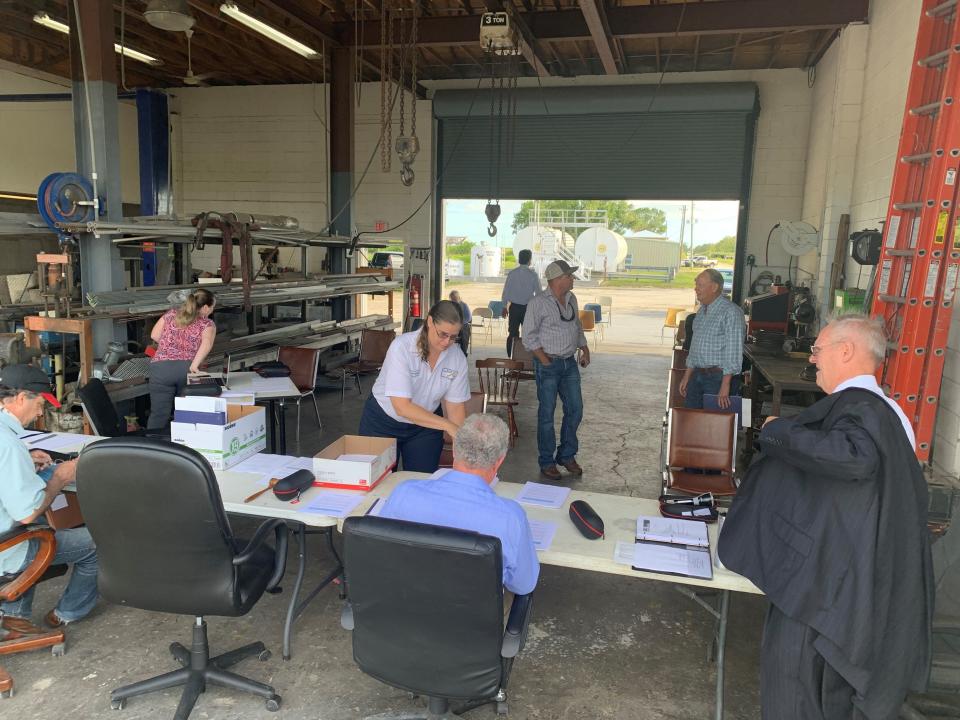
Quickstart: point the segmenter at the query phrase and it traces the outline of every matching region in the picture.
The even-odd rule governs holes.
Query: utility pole
[[[680,261],[683,257],[686,219],[686,204],[681,206],[681,224],[679,242]],[[689,252],[688,257],[689,259]]]

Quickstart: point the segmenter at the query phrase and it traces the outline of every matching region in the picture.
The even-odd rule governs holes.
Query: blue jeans
[[[68,583],[56,607],[56,615],[62,620],[68,622],[79,620],[86,616],[94,607],[98,599],[97,580],[97,558],[95,545],[86,527],[56,531],[56,550],[52,565],[69,564],[73,565]],[[35,585],[25,593],[16,601],[0,605],[3,614],[30,620]],[[26,568],[37,555],[39,544],[36,540],[30,540],[26,559],[21,569]]]
[[[549,365],[544,365],[535,357],[534,362],[539,405],[538,414],[538,443],[539,455],[538,459],[541,469],[559,463],[567,462],[574,459],[578,450],[577,430],[583,418],[583,406],[579,371],[575,356],[563,359],[554,358]],[[561,400],[563,409],[559,448],[557,447],[554,423],[554,418],[558,394]]]
[[[710,374],[694,371],[687,386],[684,407],[695,409],[703,409],[703,395],[708,394],[718,394],[724,374],[718,372]],[[737,395],[739,388],[739,379],[735,376],[731,378],[730,395]]]

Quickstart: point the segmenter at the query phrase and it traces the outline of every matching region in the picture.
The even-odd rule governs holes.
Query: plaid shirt
[[[740,308],[722,295],[709,304],[701,306],[693,320],[693,333],[687,361],[687,368],[721,367],[724,375],[738,375],[742,369],[742,352],[745,335],[744,315]]]
[[[581,326],[576,298],[570,291],[566,294],[565,303],[562,309],[552,292],[548,289],[544,293],[534,296],[528,303],[522,329],[522,341],[525,347],[532,352],[541,348],[549,356],[566,358],[572,356],[578,348],[586,346],[587,342]]]

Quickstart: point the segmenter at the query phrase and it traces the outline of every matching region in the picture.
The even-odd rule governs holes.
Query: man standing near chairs
[[[497,496],[490,487],[507,453],[509,438],[508,428],[500,418],[491,414],[475,414],[466,418],[454,439],[453,452],[453,469],[434,479],[404,481],[391,493],[380,515],[384,517],[469,530],[501,539],[503,584],[508,591],[522,595],[533,591],[539,575],[539,564],[526,514],[516,501]]]
[[[0,535],[20,526],[38,522],[65,485],[75,480],[76,460],[53,465],[50,456],[39,450],[29,451],[19,435],[42,414],[45,401],[59,407],[43,370],[29,365],[10,365],[0,369],[0,467],[4,468],[0,482]],[[44,617],[45,623],[53,628],[81,619],[93,609],[98,598],[96,549],[87,528],[56,530],[56,551],[51,564],[73,564],[71,576],[57,606]],[[31,622],[33,591],[32,587],[17,600],[0,604],[0,625],[5,633],[0,632],[0,640],[10,640],[45,632]],[[37,540],[0,552],[0,574],[18,574],[32,562],[38,551]]]
[[[896,718],[907,691],[924,691],[927,680],[934,592],[929,532],[926,523],[928,503],[927,484],[914,452],[914,434],[904,413],[879,387],[874,374],[887,353],[882,320],[847,314],[822,329],[811,351],[818,386],[829,395],[791,418],[768,418],[757,440],[762,454],[751,463],[729,511],[719,539],[719,557],[727,568],[752,580],[770,599],[761,648],[760,689],[762,720],[888,720]]]
[[[559,260],[550,264],[545,271],[549,289],[534,297],[528,306],[523,327],[523,344],[533,354],[539,406],[538,411],[538,460],[542,475],[552,480],[560,480],[561,474],[557,465],[564,467],[571,475],[580,476],[584,472],[575,459],[578,449],[577,430],[584,414],[577,354],[579,349],[579,366],[586,368],[590,362],[590,353],[580,320],[576,298],[571,291],[574,283],[573,274],[578,268],[569,266],[565,261]],[[563,410],[559,448],[556,439],[554,416],[558,394],[562,402]]]
[[[693,332],[684,375],[680,383],[679,390],[687,408],[703,408],[703,394],[715,394],[720,408],[730,407],[730,395],[738,392],[739,384],[736,378],[742,370],[743,345],[746,333],[743,311],[722,295],[723,277],[717,270],[710,268],[700,273],[695,280],[695,293],[700,306],[693,321]]]
[[[501,296],[504,306],[502,312],[503,318],[508,316],[508,335],[506,347],[508,358],[512,358],[512,349],[514,340],[519,338],[528,305],[533,297],[541,291],[540,281],[536,272],[529,267],[532,257],[531,250],[525,249],[518,252],[518,265],[508,273]]]
[[[449,300],[456,305],[461,317],[462,322],[461,329],[457,342],[466,357],[469,353],[469,349],[471,338],[471,334],[472,314],[467,304],[462,301],[459,291],[454,290],[449,293]]]

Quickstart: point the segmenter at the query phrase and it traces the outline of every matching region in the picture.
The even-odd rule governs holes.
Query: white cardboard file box
[[[171,422],[171,437],[172,441],[195,449],[208,460],[214,470],[225,470],[266,448],[266,426],[265,411],[263,407],[226,404],[227,425],[215,425]]]
[[[369,491],[396,466],[397,457],[396,439],[385,438],[345,435],[318,453],[313,460],[316,486]],[[349,459],[339,459],[345,456],[366,456],[365,460]]]

